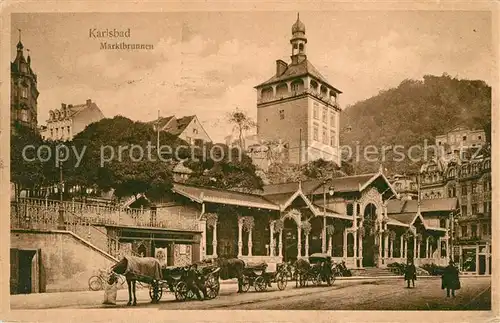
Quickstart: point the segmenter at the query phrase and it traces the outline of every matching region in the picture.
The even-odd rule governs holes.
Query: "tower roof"
[[[299,14],[297,14],[297,18],[296,22],[292,25],[292,34],[299,33],[297,32],[305,33],[305,27],[304,23],[300,21]]]
[[[312,76],[322,82],[329,85],[329,83],[326,79],[312,64],[309,60],[305,59],[305,60],[297,64],[288,65],[286,70],[282,74],[278,76],[274,76],[268,80],[256,86],[256,88],[282,81],[290,79],[301,76],[308,75]],[[330,85],[334,90],[339,93],[343,93],[337,89]]]

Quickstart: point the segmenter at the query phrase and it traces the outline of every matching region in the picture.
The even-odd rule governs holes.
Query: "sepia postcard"
[[[167,321],[220,322],[375,321],[498,322],[498,137],[498,2],[262,2],[199,1],[187,2],[7,1],[2,7],[1,155],[1,306],[0,322],[92,322]]]

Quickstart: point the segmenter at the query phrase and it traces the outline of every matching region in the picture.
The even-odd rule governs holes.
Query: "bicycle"
[[[90,277],[88,281],[89,289],[92,291],[97,291],[102,290],[105,285],[108,284],[108,281],[110,274],[109,270],[99,269],[99,274],[94,275]],[[125,283],[125,279],[122,275],[117,275],[118,281],[117,283],[119,287]]]

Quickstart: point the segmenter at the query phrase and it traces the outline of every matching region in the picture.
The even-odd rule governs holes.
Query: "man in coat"
[[[452,297],[455,297],[455,290],[457,290],[461,288],[459,277],[459,272],[458,270],[455,266],[453,260],[449,260],[449,264],[444,270],[444,272],[442,276],[442,289],[446,289],[447,293],[447,297],[450,297],[450,289]]]
[[[413,287],[415,287],[416,273],[416,268],[413,262],[413,260],[409,260],[405,269],[405,273],[404,278],[407,282],[407,288],[410,288],[410,279]]]

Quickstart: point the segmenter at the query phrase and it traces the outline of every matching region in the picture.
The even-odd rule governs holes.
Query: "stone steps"
[[[383,268],[371,267],[367,267],[365,268],[351,269],[352,274],[353,276],[370,277],[390,276],[394,276],[397,274],[395,274],[388,269]]]

